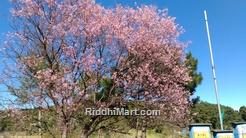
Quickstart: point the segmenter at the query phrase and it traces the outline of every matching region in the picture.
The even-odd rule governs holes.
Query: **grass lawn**
[[[41,138],[37,135],[32,135],[34,136],[27,135],[23,132],[3,132],[5,133],[0,133],[0,138]],[[131,130],[130,129],[129,134],[110,133],[106,134],[108,133],[105,132],[101,134],[102,135],[101,138],[135,138],[136,134],[136,130]],[[157,133],[153,130],[147,130],[147,138],[187,138],[185,137],[178,136],[178,134],[175,135],[165,134],[165,132],[163,133]],[[98,133],[90,136],[90,138],[97,138],[99,137]],[[47,134],[45,134],[41,137],[44,138],[52,138]],[[69,137],[71,138],[79,138],[79,136],[75,134],[71,136]],[[141,133],[139,130],[139,135],[140,137]]]

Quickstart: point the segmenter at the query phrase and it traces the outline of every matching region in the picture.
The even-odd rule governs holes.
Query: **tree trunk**
[[[82,130],[80,138],[88,138],[90,134],[89,135],[89,130],[90,130],[89,126],[86,125],[86,127],[85,125],[83,130]]]
[[[138,121],[138,117],[136,120],[136,133],[135,138],[138,138],[138,131],[139,127],[137,126],[139,126]]]
[[[68,138],[68,127],[66,126],[64,126],[62,130],[62,138]]]
[[[80,137],[81,138],[88,138],[89,137],[88,133],[82,133]]]
[[[142,123],[142,128],[141,132],[142,130],[141,137],[142,138],[146,138],[146,132],[147,124],[146,117],[144,117]]]
[[[62,131],[61,129],[62,133],[62,138],[68,138],[69,130],[69,123],[65,122],[62,127]]]
[[[102,131],[103,130],[99,129],[98,134],[98,138],[102,138]]]

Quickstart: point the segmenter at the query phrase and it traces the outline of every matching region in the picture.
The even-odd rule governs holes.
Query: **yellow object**
[[[205,131],[197,131],[199,132],[194,132],[194,138],[210,138],[210,136],[209,132]]]
[[[246,138],[246,133],[241,134],[244,136],[241,138]]]

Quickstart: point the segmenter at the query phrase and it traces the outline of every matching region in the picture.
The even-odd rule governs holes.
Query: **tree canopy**
[[[246,107],[245,106],[241,106],[243,107],[240,107],[239,111],[242,119],[245,121],[246,121]]]
[[[161,110],[162,116],[158,119],[171,122],[184,122],[189,113],[190,105],[190,95],[194,92],[196,85],[200,83],[200,79],[195,72],[191,71],[190,68],[196,68],[196,61],[189,56],[191,63],[185,63],[185,51],[186,44],[178,39],[183,30],[176,23],[174,18],[168,15],[167,10],[160,10],[152,6],[143,6],[134,8],[119,6],[112,8],[106,8],[98,4],[93,0],[66,0],[62,1],[58,0],[22,0],[13,2],[12,14],[14,19],[13,25],[15,31],[9,34],[9,40],[6,44],[6,52],[15,64],[6,70],[4,78],[4,84],[8,87],[10,92],[15,96],[19,107],[22,103],[24,108],[29,107],[40,109],[44,112],[51,110],[55,115],[57,121],[54,123],[59,126],[63,138],[66,138],[73,129],[77,115],[81,113],[81,108],[89,107],[100,108],[104,108],[124,105],[130,99],[138,95],[147,107],[156,108]],[[109,119],[109,117],[95,116],[80,117],[82,123],[81,134],[82,137],[88,137],[94,130],[98,130],[98,124],[103,121]],[[194,82],[191,82],[192,78],[196,78]],[[107,94],[103,97],[99,94]],[[95,96],[93,100],[92,95]]]

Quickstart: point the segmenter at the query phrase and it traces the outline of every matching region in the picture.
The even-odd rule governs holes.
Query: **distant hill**
[[[219,119],[218,113],[217,104],[213,104],[206,102],[202,101],[196,104],[195,104],[192,110],[192,114],[193,122],[196,123],[211,123],[213,128],[215,129],[219,129],[220,128]],[[243,121],[239,112],[230,107],[222,105],[221,105],[223,120],[224,125],[224,129],[230,129],[232,128],[231,125],[232,122]]]

